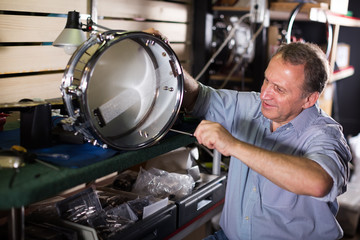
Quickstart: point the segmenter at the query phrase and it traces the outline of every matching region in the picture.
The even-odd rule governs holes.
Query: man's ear
[[[319,98],[319,92],[314,92],[310,94],[305,98],[306,102],[304,103],[303,108],[304,109],[311,107],[316,103]]]

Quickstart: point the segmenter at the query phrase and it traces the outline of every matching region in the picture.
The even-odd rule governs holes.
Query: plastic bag
[[[99,236],[103,239],[107,239],[115,235],[119,232],[130,226],[135,223],[138,219],[134,212],[131,209],[127,203],[122,204],[106,211],[102,211],[95,217],[89,220],[89,225],[95,228]]]
[[[96,216],[97,213],[102,210],[101,204],[95,191],[91,188],[90,188],[61,201],[56,204],[57,210],[60,216],[64,219],[77,223],[83,224],[87,225],[90,219]]]
[[[133,188],[132,192],[144,195],[150,195],[156,198],[164,198],[168,197],[172,199],[173,195],[175,199],[180,199],[190,194],[195,186],[195,182],[191,176],[186,174],[170,173],[160,169],[152,168],[147,171],[145,169],[141,168],[136,181]]]

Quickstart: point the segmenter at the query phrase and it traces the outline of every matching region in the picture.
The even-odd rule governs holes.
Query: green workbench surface
[[[156,144],[150,147],[133,151],[128,151],[120,153],[108,159],[80,168],[69,168],[61,167],[57,170],[50,168],[39,163],[34,163],[28,164],[20,169],[14,180],[11,189],[9,183],[14,171],[13,169],[6,169],[4,168],[0,170],[0,210],[4,210],[12,208],[18,208],[23,206],[27,206],[33,203],[46,199],[78,185],[84,183],[88,183],[96,179],[117,171],[121,171],[143,162],[147,160],[180,147],[185,146],[195,141],[194,137],[179,134],[167,137],[163,139]]]

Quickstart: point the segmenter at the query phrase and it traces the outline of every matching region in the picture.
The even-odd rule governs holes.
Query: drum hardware
[[[66,88],[67,93],[73,94],[79,96],[82,94],[80,90],[79,91],[78,87],[74,86],[68,86],[70,87]]]
[[[82,44],[72,56],[68,63],[63,76],[61,87],[64,102],[69,116],[72,120],[71,127],[77,133],[82,135],[86,141],[98,146],[107,147],[123,150],[133,150],[153,145],[167,133],[176,120],[183,99],[183,83],[184,79],[181,66],[174,52],[167,43],[154,35],[143,32],[129,32],[109,31],[99,34],[90,36],[88,40]]]
[[[171,92],[175,90],[174,89],[173,87],[164,86],[163,89],[163,90],[167,91],[167,90]]]
[[[147,138],[149,137],[148,133],[146,131],[142,131],[140,130],[139,132],[140,136]]]
[[[150,42],[150,45],[154,45],[155,43],[155,41],[149,40],[147,40],[145,44],[146,46],[150,46],[149,45]]]

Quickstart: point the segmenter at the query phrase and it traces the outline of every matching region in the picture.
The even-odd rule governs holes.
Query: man
[[[335,218],[338,208],[336,197],[345,191],[349,176],[348,163],[351,159],[350,151],[342,132],[342,127],[319,108],[317,102],[329,77],[329,67],[325,55],[316,45],[308,43],[291,43],[280,47],[278,51],[272,58],[265,72],[265,77],[260,93],[213,89],[195,81],[191,76],[185,74],[185,92],[183,104],[186,110],[204,119],[197,128],[194,134],[198,142],[211,149],[215,149],[226,156],[231,156],[225,202],[220,222],[221,231],[215,235],[226,235],[225,239],[322,239],[339,239],[344,234]]]

